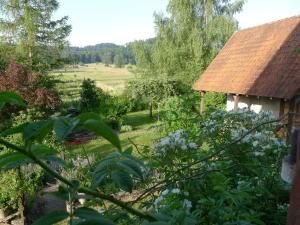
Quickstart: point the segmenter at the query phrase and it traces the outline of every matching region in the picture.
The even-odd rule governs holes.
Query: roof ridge
[[[296,18],[300,19],[300,14],[298,15],[297,15],[290,17],[281,19],[274,21],[273,21],[266,23],[258,25],[251,27],[246,28],[239,30],[238,29],[235,33],[248,30],[259,28],[259,27],[273,24],[286,21],[291,20],[298,19]]]

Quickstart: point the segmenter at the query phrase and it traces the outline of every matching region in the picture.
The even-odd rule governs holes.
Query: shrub
[[[274,121],[274,116],[269,113],[263,113],[257,114],[251,111],[243,110],[227,112],[219,110],[211,113],[204,114],[198,121],[198,130],[189,129],[176,131],[161,139],[156,142],[154,151],[151,155],[152,159],[158,174],[168,180],[167,189],[177,188],[188,193],[187,200],[192,204],[191,211],[183,217],[194,217],[199,224],[239,224],[242,220],[247,224],[285,224],[288,196],[288,187],[279,177],[282,157],[287,154],[288,146],[277,136],[276,131],[280,123],[267,121]],[[172,207],[171,203],[163,203],[157,210],[161,213],[160,209],[172,218],[179,212],[170,210],[165,211],[164,207]],[[164,197],[162,191],[160,196],[155,198],[154,202],[161,202]],[[184,210],[183,204],[178,202],[182,210]],[[258,126],[263,123],[267,123],[263,126]]]
[[[132,126],[128,125],[122,125],[120,129],[121,132],[129,132],[133,130]]]
[[[80,109],[83,111],[98,111],[100,107],[101,100],[103,99],[105,95],[103,91],[102,90],[97,88],[94,81],[89,79],[84,79],[81,86],[81,90],[80,97],[81,95],[80,104]]]
[[[208,111],[213,111],[223,109],[227,108],[226,107],[226,101],[227,97],[226,94],[218,93],[209,92],[205,94],[205,110]]]
[[[197,107],[194,102],[199,102],[199,95],[186,95],[184,96],[177,96],[171,97],[162,102],[161,107],[159,111],[159,116],[163,124],[163,130],[165,134],[171,132],[173,132],[179,129],[187,129],[191,130],[197,126],[197,118],[199,115]]]
[[[42,87],[42,84],[45,84],[47,79],[40,78],[46,75],[39,75],[33,74],[31,70],[27,69],[23,66],[15,62],[11,62],[7,67],[5,71],[0,74],[0,91],[10,91],[15,92],[22,96],[26,101],[33,105],[46,109],[55,109],[59,106],[60,102],[60,98],[57,91],[53,89],[45,87]],[[48,79],[47,83],[50,84],[50,82]],[[43,83],[41,79],[45,79]]]
[[[156,108],[159,102],[171,96],[180,95],[184,91],[183,85],[180,81],[167,79],[148,79],[146,80],[140,79],[128,82],[125,91],[124,95],[131,99],[137,99],[141,100],[147,104],[149,108],[149,113],[151,118],[153,115],[153,108]]]

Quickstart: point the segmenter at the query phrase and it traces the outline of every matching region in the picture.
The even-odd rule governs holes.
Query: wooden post
[[[234,100],[234,111],[237,111],[238,110],[239,96],[240,95],[235,95],[233,96]]]
[[[295,107],[295,98],[294,98],[290,100],[289,107],[289,111],[288,111],[289,113],[288,118],[287,131],[286,142],[289,143],[290,143],[290,138],[292,130],[293,125],[293,121],[294,115],[293,115]]]
[[[285,103],[284,99],[281,99],[280,101],[280,105],[279,118],[281,118],[284,114]]]
[[[298,134],[297,147],[297,154],[295,174],[293,180],[292,186],[290,194],[290,205],[288,211],[288,225],[299,225],[300,223],[300,139]]]
[[[202,91],[201,94],[200,111],[201,115],[205,110],[205,92]]]

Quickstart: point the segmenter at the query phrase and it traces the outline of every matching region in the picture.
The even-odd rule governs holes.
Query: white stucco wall
[[[262,111],[271,111],[277,117],[279,117],[280,109],[280,99],[273,99],[262,97],[258,98],[255,96],[248,96],[250,97],[243,96],[239,96],[239,99],[238,108],[247,108],[254,111],[258,113]],[[233,95],[227,95],[227,103],[226,107],[227,111],[234,110],[234,100]]]

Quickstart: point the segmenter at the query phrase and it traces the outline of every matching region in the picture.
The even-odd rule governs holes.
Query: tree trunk
[[[153,116],[153,106],[152,99],[149,103],[149,117],[152,118]]]

